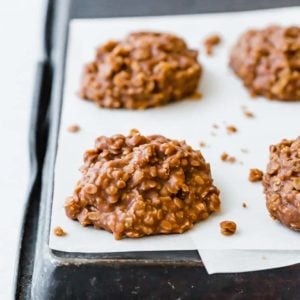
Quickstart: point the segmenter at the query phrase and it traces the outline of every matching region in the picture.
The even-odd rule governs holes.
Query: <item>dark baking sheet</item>
[[[125,299],[203,299],[217,299],[221,296],[230,299],[297,299],[300,283],[300,265],[274,270],[237,274],[218,274],[208,276],[196,251],[185,251],[101,254],[67,253],[49,250],[48,243],[53,181],[53,174],[61,107],[65,54],[69,19],[80,18],[182,14],[247,10],[285,6],[299,5],[300,1],[235,1],[166,0],[162,1],[136,0],[105,0],[101,1],[91,0],[49,1],[47,5],[47,18],[45,23],[44,60],[38,65],[37,78],[31,118],[30,146],[32,174],[23,231],[23,237],[20,243],[20,254],[19,267],[16,276],[16,298],[21,299],[113,299],[121,297]]]

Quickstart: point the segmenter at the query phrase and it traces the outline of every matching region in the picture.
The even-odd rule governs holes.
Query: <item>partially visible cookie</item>
[[[232,50],[230,60],[230,65],[238,77],[240,77],[253,96],[261,95],[270,99],[287,100],[300,100],[300,27],[287,27],[271,26],[261,30],[250,30],[246,32],[241,36]]]
[[[300,230],[300,136],[296,140],[284,140],[278,144],[270,147],[270,160],[265,174],[263,180],[264,188],[266,196],[267,207],[272,217],[278,220],[285,225],[295,230]]]
[[[86,65],[84,71],[80,94],[82,98],[93,101],[101,107],[114,108],[141,109],[163,105],[169,102],[180,100],[194,93],[197,89],[202,69],[200,63],[197,61],[198,51],[189,49],[184,40],[172,34],[152,32],[137,32],[129,34],[123,41],[109,41],[97,49],[96,56],[94,61]]]

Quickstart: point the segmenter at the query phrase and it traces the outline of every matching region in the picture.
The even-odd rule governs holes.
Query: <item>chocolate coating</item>
[[[300,100],[300,27],[287,27],[271,26],[261,30],[251,30],[244,33],[238,40],[231,53],[230,64],[236,75],[240,77],[253,96],[260,95],[264,96],[270,99],[289,100]]]
[[[129,34],[123,41],[110,41],[98,48],[96,54],[95,60],[87,65],[84,70],[83,79],[80,94],[82,98],[93,101],[101,107],[114,108],[141,109],[163,105],[169,102],[181,100],[185,97],[193,94],[197,88],[201,74],[202,69],[197,59],[198,52],[188,48],[184,40],[174,35],[164,33],[148,32],[139,32]]]
[[[125,236],[135,238],[147,235],[177,233],[181,233],[191,228],[196,223],[209,217],[211,213],[218,211],[220,207],[219,191],[213,184],[210,168],[199,151],[194,150],[183,141],[171,140],[159,135],[145,136],[134,130],[129,136],[117,135],[110,137],[101,136],[97,138],[94,149],[86,151],[84,158],[84,165],[81,170],[83,174],[76,186],[73,195],[67,199],[65,207],[66,213],[70,218],[77,220],[83,225],[93,225],[97,228],[101,228],[113,233],[116,239],[120,239]]]
[[[272,217],[278,220],[285,225],[295,230],[300,230],[300,136],[296,140],[284,140],[279,144],[270,146],[270,160],[267,167],[267,170],[263,178],[264,188],[267,202],[267,207]]]

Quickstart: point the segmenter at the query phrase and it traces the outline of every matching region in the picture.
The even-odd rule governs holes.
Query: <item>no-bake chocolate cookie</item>
[[[231,54],[230,61],[230,65],[233,70],[242,80],[253,96],[260,95],[264,96],[270,99],[289,100],[300,100],[300,27],[287,27],[271,26],[261,30],[252,30],[248,31],[241,36],[234,47]]]
[[[209,165],[199,151],[194,150],[183,141],[171,140],[159,135],[145,136],[136,131],[132,131],[129,136],[115,135],[111,137],[100,136],[96,140],[94,149],[86,151],[84,158],[84,164],[81,170],[82,176],[75,188],[73,195],[66,200],[65,209],[67,215],[71,218],[78,221],[83,225],[92,225],[97,228],[101,228],[113,233],[116,240],[124,237],[137,238],[147,235],[177,233],[181,233],[189,229],[196,223],[209,217],[210,214],[220,209],[219,191],[213,184]]]
[[[270,161],[267,167],[267,171],[264,176],[263,179],[264,188],[266,196],[268,210],[273,218],[278,220],[285,225],[295,230],[300,230],[300,136],[295,140],[284,140],[278,144],[270,147]]]
[[[193,94],[196,91],[201,74],[201,66],[197,60],[198,51],[188,48],[184,40],[172,34],[151,32],[139,32],[130,34],[123,41],[110,41],[98,48],[96,52],[96,56],[94,61],[85,66],[80,94],[82,98],[94,101],[98,105],[102,107],[113,108],[142,109],[156,106],[160,106],[172,101],[176,101]]]

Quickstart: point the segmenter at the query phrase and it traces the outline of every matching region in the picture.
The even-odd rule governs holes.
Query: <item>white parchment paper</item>
[[[208,274],[223,273],[231,273],[246,272],[270,269],[293,265],[294,264],[300,263],[300,251],[292,251],[248,250],[214,250],[211,249],[207,250],[200,250],[200,255],[208,273]]]
[[[61,127],[59,138],[56,166],[51,228],[61,225],[69,234],[65,237],[55,237],[50,230],[50,247],[57,250],[77,252],[108,252],[197,249],[212,249],[216,250],[231,249],[250,249],[300,250],[300,234],[289,230],[272,220],[267,213],[261,185],[251,183],[247,180],[249,168],[257,167],[264,170],[268,159],[268,145],[279,142],[283,138],[294,138],[300,134],[300,103],[291,103],[273,102],[260,98],[256,100],[251,99],[241,83],[228,68],[228,55],[230,48],[240,33],[251,27],[260,27],[270,24],[290,25],[299,23],[300,8],[283,9],[240,13],[158,17],[81,20],[73,20],[70,26]],[[222,205],[222,212],[197,225],[193,230],[181,235],[157,236],[135,240],[129,239],[115,241],[110,233],[89,228],[85,228],[65,216],[63,206],[65,198],[72,193],[75,184],[81,175],[78,169],[82,163],[83,151],[93,146],[95,138],[100,135],[127,134],[131,128],[137,128],[144,134],[161,134],[174,139],[184,139],[195,148],[199,148],[199,141],[204,141],[209,145],[201,151],[210,163],[215,183],[221,191]],[[96,47],[110,39],[121,39],[130,32],[140,30],[156,30],[176,33],[187,41],[190,47],[201,50],[199,57],[205,70],[199,88],[204,94],[202,101],[189,100],[159,108],[142,111],[111,110],[98,108],[92,103],[80,100],[77,95],[83,64],[93,59]],[[215,49],[215,54],[211,57],[206,57],[200,43],[208,34],[218,32],[222,37],[222,44]],[[236,235],[229,237],[221,236],[218,223],[223,220],[234,220],[239,227]],[[225,151],[239,159],[243,164],[226,164],[220,160],[220,155]],[[79,124],[82,130],[74,135],[65,130],[71,124]],[[248,110],[255,114],[255,119],[246,119],[240,106],[247,106]],[[231,135],[226,134],[225,126],[234,124],[238,129],[238,133]],[[241,207],[243,202],[248,203],[248,208]],[[220,128],[215,130],[212,124],[218,124]],[[248,149],[248,153],[241,153],[242,148]]]

